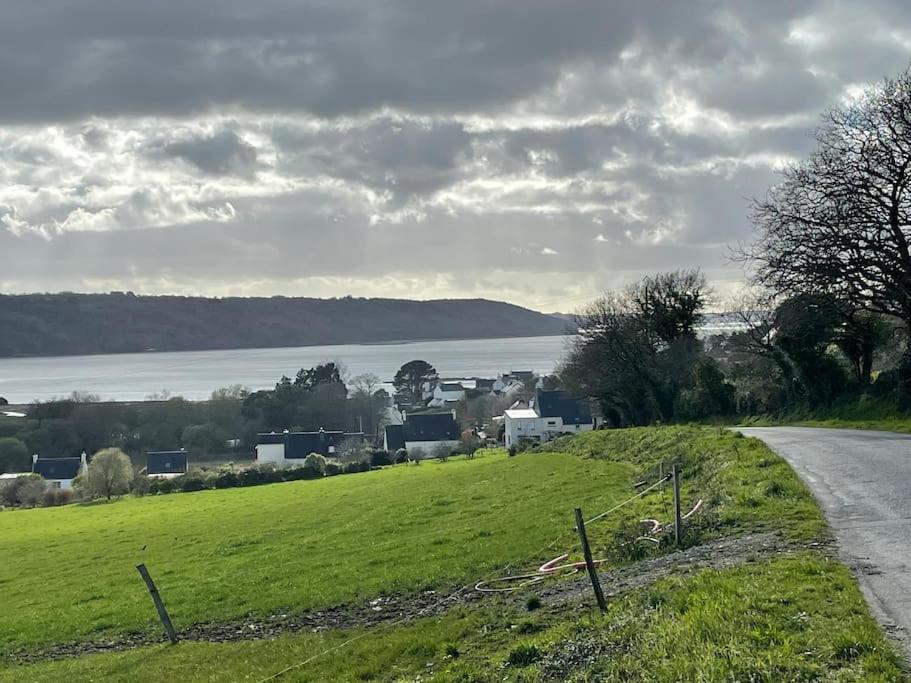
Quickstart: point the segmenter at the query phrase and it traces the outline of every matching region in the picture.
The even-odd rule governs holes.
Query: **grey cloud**
[[[183,160],[195,166],[203,172],[218,175],[236,174],[241,175],[248,175],[254,172],[257,164],[257,149],[239,137],[235,131],[225,130],[213,134],[183,139],[177,141],[161,143],[153,143],[152,150],[164,156]]]

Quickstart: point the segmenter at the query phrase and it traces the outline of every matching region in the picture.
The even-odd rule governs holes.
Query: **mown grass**
[[[427,680],[460,682],[565,680],[570,681],[902,681],[901,663],[868,614],[854,580],[843,566],[815,555],[803,554],[719,571],[704,570],[692,576],[669,578],[613,601],[604,616],[591,611],[582,615],[564,606],[548,606],[530,613],[518,607],[461,608],[436,619],[425,619],[397,628],[287,636],[276,640],[225,644],[185,643],[12,668],[0,673],[0,681],[104,680],[109,681],[257,681],[356,636],[361,637],[343,648],[290,671],[281,681]]]
[[[593,510],[617,501],[631,493],[632,466],[554,454],[538,457],[507,458],[502,452],[487,451],[470,461],[458,459],[329,478],[248,488],[125,499],[109,503],[0,512],[0,610],[0,651],[138,632],[158,633],[156,617],[135,566],[145,562],[158,584],[178,629],[202,621],[225,621],[246,615],[307,610],[399,592],[416,592],[425,588],[444,588],[476,578],[487,569],[524,558],[563,531],[571,535],[572,506],[579,504]]]

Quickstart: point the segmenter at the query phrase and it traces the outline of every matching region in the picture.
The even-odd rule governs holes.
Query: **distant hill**
[[[566,322],[515,305],[481,299],[422,301],[354,298],[326,299],[276,297],[268,298],[204,298],[165,296],[138,296],[128,293],[94,294],[54,294],[0,295],[0,357],[190,350],[281,347],[354,343],[377,343],[398,341],[557,335],[566,332]]]

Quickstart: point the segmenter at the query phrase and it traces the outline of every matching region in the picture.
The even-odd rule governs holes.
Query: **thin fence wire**
[[[380,628],[391,628],[420,617],[427,613],[456,598],[470,588],[486,581],[495,575],[507,571],[518,563],[512,561],[486,573],[477,580],[463,585],[457,590],[443,598],[413,613],[388,622],[383,622],[376,630],[366,630],[338,644],[323,650],[299,662],[288,666],[283,669],[260,680],[259,683],[266,683],[277,679],[292,671],[299,669],[324,656],[344,648],[374,633]],[[662,478],[636,495],[624,501],[591,519],[586,524],[598,520],[643,496],[668,480],[669,475]],[[550,550],[569,533],[573,533],[576,529],[572,528],[563,531],[551,541],[522,559],[521,563],[526,563],[533,558],[538,557],[546,550]]]

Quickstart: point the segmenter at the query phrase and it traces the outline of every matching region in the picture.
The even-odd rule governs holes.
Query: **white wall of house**
[[[274,463],[277,465],[283,465],[285,462],[285,448],[284,444],[258,444],[256,447],[256,459],[258,464],[267,463]]]
[[[420,449],[423,453],[423,457],[428,458],[433,456],[433,452],[440,444],[444,444],[451,448],[453,448],[461,444],[460,440],[445,440],[441,441],[406,441],[405,448],[411,458],[413,449]]]
[[[506,410],[504,422],[505,444],[507,448],[518,443],[523,439],[543,442],[547,442],[560,435],[565,434],[579,433],[593,430],[594,424],[564,424],[561,417],[539,417],[532,409]]]
[[[188,473],[186,472],[168,472],[166,473],[155,473],[146,475],[150,478],[163,479],[169,479],[179,477]]]
[[[71,489],[73,485],[73,479],[48,479],[46,480],[51,488],[58,489]]]

